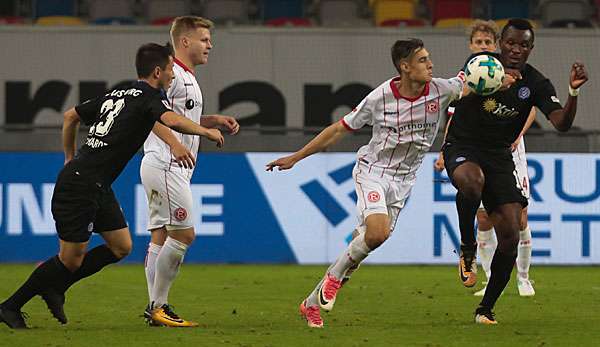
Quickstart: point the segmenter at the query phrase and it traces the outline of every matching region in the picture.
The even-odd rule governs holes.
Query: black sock
[[[462,193],[458,192],[456,196],[456,203],[459,222],[459,226],[461,238],[461,244],[466,246],[474,248],[476,243],[475,228],[475,217],[480,204],[480,200],[471,200],[465,197]]]
[[[10,297],[1,304],[9,310],[19,310],[32,298],[36,295],[41,293],[45,289],[50,287],[54,288],[58,288],[65,285],[69,280],[71,276],[71,273],[58,258],[58,256],[54,256],[36,268],[24,284]]]
[[[96,273],[106,266],[110,264],[118,262],[121,258],[117,258],[111,250],[105,245],[101,245],[94,248],[86,253],[80,268],[73,273],[69,281],[59,290],[64,293],[71,285],[82,279],[90,276]]]
[[[491,265],[491,277],[488,282],[485,294],[480,304],[482,306],[491,309],[493,308],[497,300],[508,283],[510,279],[512,270],[517,256],[516,252],[508,254],[497,251],[494,255]]]

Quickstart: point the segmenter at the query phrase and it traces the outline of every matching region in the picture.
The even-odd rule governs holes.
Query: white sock
[[[528,225],[524,230],[519,231],[520,240],[518,246],[518,253],[516,261],[518,277],[524,279],[529,279],[529,270],[531,262],[532,249],[531,240],[531,230]]]
[[[306,300],[307,302],[307,307],[310,306],[318,305],[318,292],[322,285],[324,281],[325,277],[323,277],[318,283],[311,293],[309,295]],[[337,261],[336,259],[336,262],[332,263],[327,270],[325,274],[329,273]]]
[[[147,285],[149,297],[150,303],[152,299],[152,292],[155,278],[156,260],[160,251],[162,246],[150,242],[149,244],[145,261],[145,272],[147,281]]]
[[[168,236],[156,260],[156,268],[155,279],[151,299],[154,303],[154,307],[160,307],[163,305],[168,303],[168,294],[171,286],[177,274],[187,249],[187,245],[186,244],[169,237]]]
[[[497,239],[493,228],[489,230],[477,230],[478,251],[480,262],[488,280],[490,279],[491,275],[491,265],[492,261],[497,245]]]
[[[341,280],[349,268],[363,261],[368,255],[370,251],[369,247],[366,245],[364,232],[351,241],[347,248],[338,259],[329,272],[332,275],[337,279]]]

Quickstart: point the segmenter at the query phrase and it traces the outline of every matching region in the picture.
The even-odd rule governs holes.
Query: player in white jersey
[[[267,165],[267,170],[272,171],[276,166],[281,170],[290,169],[299,161],[308,156],[324,150],[338,141],[348,133],[369,124],[373,127],[371,140],[358,151],[353,174],[357,194],[358,234],[335,262],[331,265],[318,285],[300,305],[300,311],[310,327],[322,328],[323,322],[320,313],[320,307],[327,311],[331,310],[345,274],[351,268],[355,267],[386,240],[394,229],[400,211],[403,207],[415,182],[417,170],[433,142],[438,128],[440,117],[451,101],[460,97],[464,82],[463,74],[451,79],[432,78],[432,62],[420,39],[398,40],[393,46],[391,52],[393,64],[401,75],[385,82],[369,93],[353,111],[325,129],[304,147],[292,155],[275,160]]]
[[[147,322],[153,325],[163,325],[179,327],[197,326],[197,323],[184,320],[177,316],[168,304],[168,294],[187,249],[195,239],[193,205],[190,181],[195,167],[195,158],[199,148],[199,140],[187,135],[176,133],[157,123],[144,144],[144,155],[140,169],[142,182],[148,198],[149,208],[149,220],[148,229],[152,232],[145,263],[145,269],[150,303],[144,313]],[[174,80],[167,92],[167,97],[173,110],[208,128],[222,127],[234,135],[239,129],[239,125],[233,117],[218,115],[202,115],[203,107],[202,93],[194,74],[194,66],[207,63],[208,55],[212,47],[210,31],[213,25],[211,21],[200,17],[186,16],[175,18],[170,32],[174,50]]]
[[[529,279],[529,271],[532,250],[531,241],[531,231],[527,222],[527,206],[522,210],[521,225],[519,234],[520,238],[516,263],[517,267],[517,286],[520,296],[532,296],[536,293]],[[493,225],[481,203],[476,215],[477,221],[477,248],[481,264],[488,279],[491,275],[491,262],[497,246],[497,241]],[[472,53],[487,51],[496,52],[499,33],[497,25],[492,21],[475,20],[468,30],[469,40],[469,48]],[[523,136],[536,118],[536,110],[532,109],[526,123],[518,137],[512,145],[513,160],[515,164],[516,174],[523,187],[523,192],[528,200],[530,196],[526,157]],[[444,161],[441,151],[439,157],[433,166],[439,171],[444,170]],[[467,286],[476,284],[472,277],[466,276],[468,282],[462,282]],[[477,296],[484,296],[485,288],[473,294]],[[454,108],[449,106],[447,115],[452,116]],[[472,268],[476,273],[476,266]],[[448,121],[446,133],[449,125]]]

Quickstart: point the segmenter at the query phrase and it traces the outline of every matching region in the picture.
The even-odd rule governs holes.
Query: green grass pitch
[[[198,265],[184,264],[171,291],[170,300],[182,317],[200,322],[200,329],[148,328],[139,316],[146,304],[147,296],[143,267],[139,265],[115,265],[75,285],[68,293],[65,309],[70,321],[63,327],[50,316],[39,296],[23,308],[30,316],[28,323],[33,329],[26,331],[13,331],[0,323],[0,346],[302,346],[591,346],[600,346],[600,331],[597,320],[600,316],[600,269],[596,267],[553,267],[535,266],[531,273],[537,292],[535,298],[518,297],[514,276],[496,306],[498,326],[481,326],[473,323],[473,312],[479,300],[459,283],[456,268],[447,266],[363,266],[340,292],[334,311],[323,314],[325,329],[309,329],[298,314],[298,304],[314,286],[324,270],[325,266],[267,265]],[[2,264],[0,268],[0,296],[3,300],[30,274],[33,265]]]

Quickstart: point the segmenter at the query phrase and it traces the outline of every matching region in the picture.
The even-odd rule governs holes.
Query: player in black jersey
[[[147,44],[140,47],[136,56],[136,67],[139,80],[128,87],[114,89],[99,97],[65,111],[62,136],[65,153],[65,165],[58,176],[52,199],[52,211],[60,241],[59,254],[52,257],[36,268],[24,284],[9,298],[0,305],[0,320],[12,328],[27,328],[20,308],[36,295],[41,295],[54,317],[64,324],[68,322],[63,309],[66,290],[74,283],[99,271],[105,266],[118,261],[128,255],[133,245],[126,222],[111,185],[143,143],[157,121],[177,131],[188,134],[204,136],[222,146],[224,141],[219,129],[207,129],[192,121],[171,111],[163,91],[169,87],[173,78],[173,61],[170,48],[155,44]],[[75,156],[75,137],[80,120],[91,127],[86,140]],[[98,232],[106,243],[85,253],[92,232]]]
[[[527,60],[534,46],[534,33],[530,23],[522,19],[511,19],[503,29],[501,34],[499,58],[508,73],[516,79],[510,87],[488,96],[482,96],[471,93],[457,102],[453,117],[443,149],[446,168],[453,184],[457,189],[457,208],[460,220],[473,221],[481,200],[491,219],[497,234],[498,244],[491,266],[491,274],[484,297],[475,313],[476,323],[496,324],[492,309],[509,280],[516,257],[519,238],[519,218],[523,207],[527,206],[527,201],[521,191],[520,182],[515,178],[510,146],[522,129],[533,106],[538,107],[558,131],[569,131],[575,117],[579,89],[588,79],[583,63],[576,62],[571,66],[568,101],[562,108],[552,83],[531,65],[527,64]],[[473,229],[461,228],[461,252],[474,254],[476,250]]]

